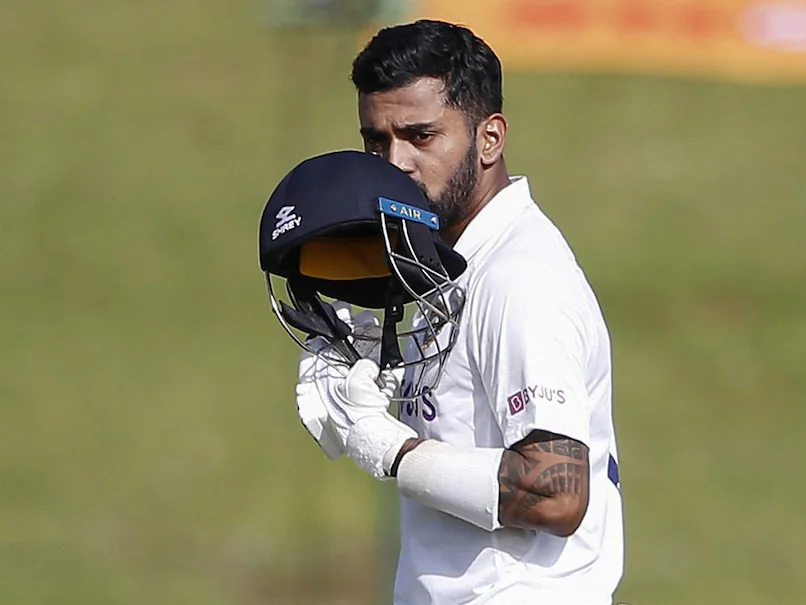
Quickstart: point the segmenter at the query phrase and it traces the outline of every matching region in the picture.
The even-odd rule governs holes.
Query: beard
[[[475,144],[471,143],[465,155],[450,177],[443,190],[435,199],[431,197],[422,183],[418,183],[426,198],[430,207],[440,218],[441,228],[450,227],[460,222],[471,212],[478,181],[477,152]]]

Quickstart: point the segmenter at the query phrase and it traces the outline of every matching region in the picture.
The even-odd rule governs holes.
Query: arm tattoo
[[[582,494],[584,474],[582,466],[578,464],[564,463],[559,463],[550,467],[541,473],[536,482],[534,487],[538,488],[538,492],[549,493],[556,495],[577,495]]]
[[[535,443],[542,452],[548,453],[552,453],[568,457],[575,460],[586,461],[587,457],[585,447],[577,441],[569,439],[559,439],[550,441],[539,441]]]
[[[568,510],[568,516],[581,519],[580,510],[584,513],[587,503],[589,477],[587,448],[577,441],[555,435],[549,440],[535,440],[541,437],[535,436],[519,443],[504,452],[499,472],[499,519],[503,525],[533,529],[544,525],[550,528],[556,521],[555,516],[563,517]]]

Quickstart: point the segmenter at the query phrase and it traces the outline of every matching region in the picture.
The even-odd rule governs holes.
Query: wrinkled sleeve
[[[586,383],[586,337],[579,299],[561,285],[549,280],[529,285],[504,275],[487,283],[473,322],[477,339],[474,347],[476,363],[492,410],[502,434],[505,447],[510,447],[536,429],[554,432],[587,444],[590,436],[588,395]]]

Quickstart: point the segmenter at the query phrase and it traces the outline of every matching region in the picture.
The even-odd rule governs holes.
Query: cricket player
[[[297,394],[301,401],[314,397],[327,413],[330,430],[318,432],[320,444],[346,454],[376,478],[395,482],[401,495],[401,543],[393,605],[611,605],[623,573],[624,537],[616,437],[613,423],[611,349],[608,330],[595,295],[564,236],[534,201],[528,178],[508,175],[504,157],[508,125],[502,111],[502,76],[500,62],[490,47],[465,27],[425,20],[381,30],[355,59],[352,71],[364,150],[398,168],[416,183],[439,220],[439,238],[467,262],[454,281],[465,296],[457,330],[450,338],[450,351],[436,377],[428,367],[396,374],[371,359],[358,359],[344,372],[319,371],[312,381],[303,377],[316,362],[310,353],[303,353]],[[398,415],[388,413],[395,394],[402,396]],[[446,345],[441,333],[423,347]],[[412,328],[422,327],[426,313],[417,313]],[[423,376],[436,381],[434,389],[422,389]],[[345,322],[361,323],[347,313]]]

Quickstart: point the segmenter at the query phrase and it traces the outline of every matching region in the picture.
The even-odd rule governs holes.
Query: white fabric
[[[458,447],[507,448],[536,428],[554,432],[582,441],[590,448],[591,485],[589,506],[579,529],[566,539],[543,532],[504,528],[491,532],[403,496],[401,500],[401,548],[395,590],[395,605],[465,605],[561,602],[565,605],[609,603],[623,573],[622,503],[619,488],[608,477],[608,460],[619,461],[612,418],[610,339],[597,300],[564,237],[533,201],[526,178],[516,178],[481,211],[458,240],[456,248],[468,261],[468,269],[459,281],[468,294],[457,341],[437,390],[414,402],[400,405],[400,417],[424,438],[442,441]],[[406,376],[403,391],[415,377]]]
[[[430,507],[452,515],[487,531],[492,531],[501,527],[498,518],[499,487],[497,477],[504,448],[461,448],[437,441],[427,440],[405,455],[399,466],[397,476],[398,486],[402,495]]]

